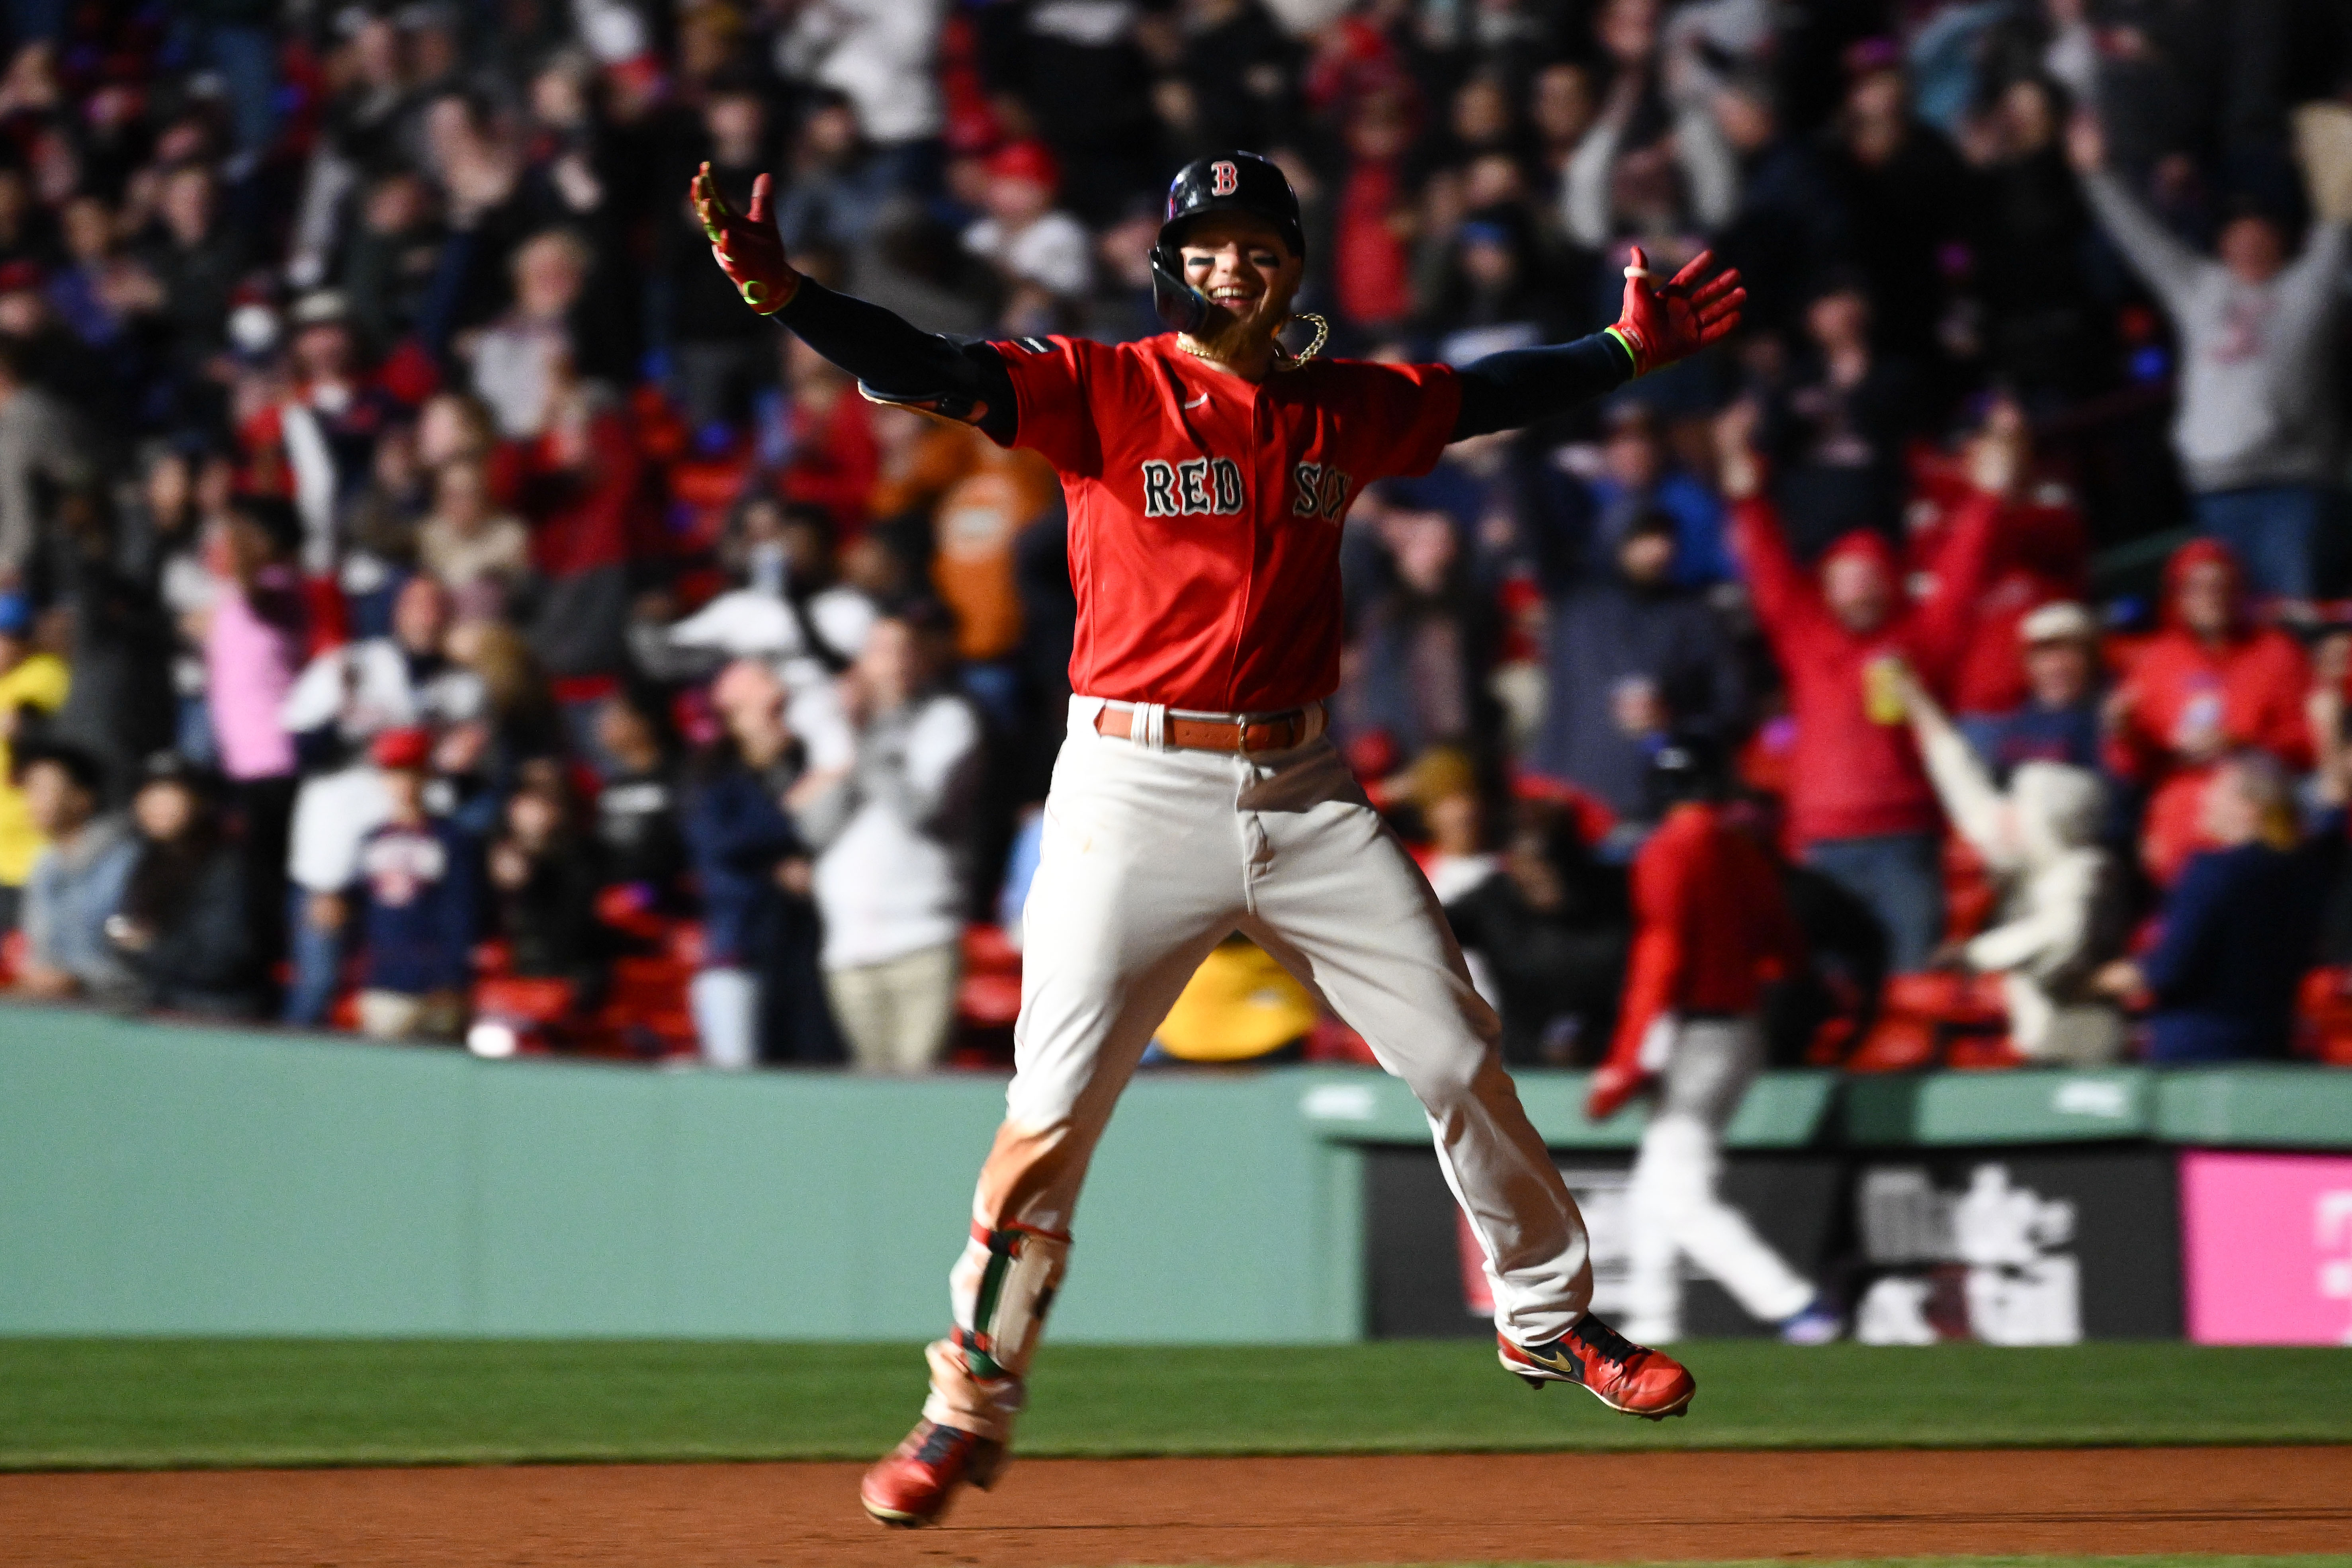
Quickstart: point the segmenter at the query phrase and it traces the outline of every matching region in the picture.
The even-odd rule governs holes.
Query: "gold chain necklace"
[[[1277,358],[1272,368],[1277,372],[1296,370],[1316,357],[1327,343],[1330,331],[1329,321],[1318,313],[1307,312],[1294,316],[1289,321],[1311,322],[1315,329],[1311,341],[1305,350],[1295,355],[1286,353],[1277,341],[1275,346]],[[1213,363],[1224,364],[1228,363],[1192,340],[1189,335],[1179,333],[1176,343],[1181,351]]]

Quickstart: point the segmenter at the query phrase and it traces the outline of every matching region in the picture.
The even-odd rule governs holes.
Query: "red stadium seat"
[[[2326,966],[2315,969],[2305,975],[2299,989],[2295,1046],[2297,1054],[2327,1065],[2352,1067],[2352,966]]]
[[[1848,1071],[1868,1073],[1922,1069],[1940,1066],[1973,1070],[2014,1067],[2021,1062],[2008,1047],[2006,1009],[1996,977],[1938,971],[1891,976],[1885,986],[1878,1018],[1865,1039],[1844,1064]]]

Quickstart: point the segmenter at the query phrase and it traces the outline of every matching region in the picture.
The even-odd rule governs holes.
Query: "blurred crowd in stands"
[[[1612,319],[1629,243],[1674,268],[1707,245],[1747,274],[1748,322],[1735,341],[1551,426],[1460,442],[1427,478],[1378,486],[1345,522],[1349,644],[1332,727],[1369,791],[1423,856],[1519,1064],[1589,1065],[1607,1042],[1634,921],[1624,867],[1657,818],[1651,760],[1701,747],[1736,778],[1734,811],[1779,859],[1809,951],[1773,994],[1774,1059],[1866,1068],[2305,1057],[2352,1063],[2352,883],[2342,876],[2352,537],[2336,420],[2352,201],[2352,16],[2325,0],[6,0],[0,132],[0,909],[17,994],[523,1050],[908,1070],[1008,1059],[1024,893],[1064,708],[1074,609],[1055,476],[968,427],[881,405],[735,297],[685,201],[701,160],[739,206],[765,171],[797,265],[935,331],[1135,338],[1156,331],[1145,260],[1170,174],[1211,149],[1255,148],[1284,165],[1307,210],[1308,308],[1331,318],[1333,353],[1452,361],[1590,332]],[[1265,954],[1235,943],[1212,956],[1154,1047],[1171,1059],[1369,1058]]]

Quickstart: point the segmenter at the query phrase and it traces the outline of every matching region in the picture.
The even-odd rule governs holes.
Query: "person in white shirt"
[[[789,693],[785,721],[810,747],[809,766],[820,770],[846,766],[851,747],[834,677],[857,658],[879,613],[872,598],[853,585],[829,581],[833,571],[825,521],[807,510],[762,495],[745,500],[733,520],[720,553],[738,584],[668,626],[653,628],[656,639],[638,649],[641,665],[656,671],[681,676],[698,655],[768,662]]]
[[[1934,785],[1958,833],[1974,848],[2002,891],[2000,916],[1991,927],[1950,950],[1953,960],[1972,972],[2000,975],[2015,1051],[2028,1060],[2073,1066],[2105,1065],[2122,1058],[2126,1042],[2123,1015],[2093,986],[2098,970],[2123,952],[2129,927],[2120,873],[2098,838],[2107,805],[2100,776],[2085,769],[2046,761],[2027,761],[2014,770],[2006,793],[1998,787],[1950,720],[1908,671],[1898,667],[1895,676],[1905,710]]]
[[[307,665],[279,707],[279,724],[290,735],[317,737],[294,804],[288,855],[289,943],[293,972],[284,1002],[284,1021],[311,1026],[323,1021],[333,1000],[342,953],[346,910],[339,894],[353,881],[361,840],[387,818],[391,805],[379,771],[367,760],[366,747],[381,732],[424,724],[447,727],[481,717],[487,701],[480,678],[445,656],[452,609],[448,593],[431,576],[420,575],[406,583],[394,602],[392,636],[342,645],[320,654]]]
[[[510,310],[476,335],[471,351],[473,388],[496,416],[500,434],[511,439],[531,439],[545,433],[552,422],[562,391],[573,375],[575,352],[569,320],[585,290],[593,258],[586,243],[568,229],[555,228],[539,233],[518,248],[510,262],[515,303]]]
[[[871,598],[855,586],[835,581],[827,521],[819,510],[760,493],[741,502],[720,545],[720,557],[736,584],[665,630],[669,647],[785,661],[780,672],[795,688],[807,683],[804,665],[822,677],[835,673],[856,658],[878,613]]]
[[[968,899],[961,833],[982,759],[980,722],[967,701],[937,685],[953,634],[943,613],[919,606],[877,622],[856,665],[841,679],[843,701],[854,735],[855,755],[846,766],[813,773],[794,787],[789,804],[805,837],[818,850],[813,887],[825,929],[822,959],[828,995],[856,1066],[866,1070],[909,1073],[934,1067],[944,1054],[953,1016]]]
[[[362,747],[384,730],[430,722],[453,723],[478,717],[485,700],[479,678],[447,659],[444,648],[453,615],[448,592],[433,577],[419,574],[404,584],[394,604],[392,636],[344,644],[320,653],[307,665],[280,706],[280,724],[297,737],[331,727],[345,747]]]
[[[1053,309],[1057,303],[1083,299],[1092,287],[1091,243],[1087,230],[1076,218],[1053,207],[1061,173],[1053,153],[1040,142],[1016,142],[1001,148],[987,160],[983,201],[989,214],[964,231],[964,248],[995,267],[1013,296],[1006,307],[1004,325],[1054,331]]]
[[[781,73],[792,79],[814,82],[840,90],[853,101],[869,139],[888,149],[938,137],[945,121],[934,68],[945,0],[805,0],[789,29],[778,37],[774,58]]]

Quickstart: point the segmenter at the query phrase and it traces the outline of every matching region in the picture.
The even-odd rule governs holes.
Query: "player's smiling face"
[[[1192,226],[1179,247],[1185,279],[1235,325],[1270,333],[1283,323],[1303,271],[1303,258],[1294,256],[1273,226],[1245,216],[1221,214],[1205,216]],[[1213,322],[1203,336],[1219,336],[1219,323]]]

